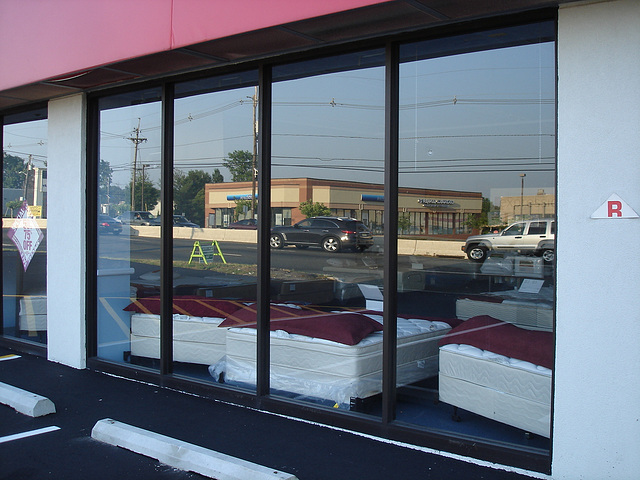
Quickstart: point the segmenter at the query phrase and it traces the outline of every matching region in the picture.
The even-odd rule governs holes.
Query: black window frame
[[[171,262],[166,260],[161,268],[163,313],[161,323],[163,335],[161,368],[159,372],[108,362],[97,357],[96,292],[96,233],[90,227],[87,232],[87,364],[90,369],[104,371],[193,392],[209,398],[236,402],[240,404],[350,429],[385,438],[548,474],[551,474],[551,453],[502,444],[481,438],[461,438],[452,433],[404,424],[395,421],[396,397],[396,323],[397,303],[394,295],[387,296],[384,306],[383,379],[383,410],[380,419],[320,407],[316,408],[272,396],[269,387],[269,320],[268,316],[270,255],[269,242],[271,215],[270,207],[271,119],[272,67],[300,60],[314,60],[351,52],[356,55],[366,49],[385,48],[385,149],[384,222],[390,232],[397,231],[398,176],[398,116],[400,45],[414,41],[432,38],[445,40],[459,34],[487,31],[492,28],[529,26],[541,22],[551,22],[556,33],[557,9],[546,9],[512,16],[449,25],[342,45],[337,45],[247,62],[238,66],[223,66],[206,71],[89,93],[87,113],[87,225],[95,225],[97,189],[98,100],[104,96],[161,86],[163,94],[162,120],[163,126],[163,172],[161,197],[164,204],[170,205],[172,200],[172,181],[173,157],[173,103],[176,83],[232,74],[236,71],[254,69],[259,70],[259,163],[258,194],[263,200],[258,207],[258,302],[257,383],[256,391],[249,393],[223,386],[202,383],[172,374]],[[385,235],[383,251],[396,253],[384,255],[384,290],[392,292],[397,291],[397,235]],[[168,208],[162,215],[162,258],[172,260],[172,212]],[[485,44],[477,49],[492,48]],[[557,33],[553,41],[557,43]]]

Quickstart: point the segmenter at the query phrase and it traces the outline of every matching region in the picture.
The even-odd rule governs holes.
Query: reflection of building
[[[271,199],[272,211],[271,225],[290,225],[304,218],[299,209],[300,203],[309,200],[321,203],[331,209],[332,215],[353,217],[361,220],[377,233],[383,233],[383,212],[384,204],[383,185],[307,178],[272,179]],[[469,215],[481,212],[482,196],[480,192],[464,192],[403,187],[399,189],[399,207],[402,217],[406,219],[403,233],[409,234],[444,235],[452,235],[470,233],[465,223]],[[207,184],[205,188],[205,213],[208,227],[228,225],[234,218],[237,200],[251,199],[252,182],[227,183]],[[241,218],[252,215],[248,209]]]
[[[536,195],[512,196],[502,196],[500,202],[500,218],[504,223],[508,223],[525,218],[541,218],[550,217],[555,215],[555,194],[546,194],[541,188]]]

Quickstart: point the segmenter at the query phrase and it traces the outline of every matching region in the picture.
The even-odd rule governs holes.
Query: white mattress
[[[219,361],[225,354],[225,343],[226,329],[217,327],[224,319],[205,317],[194,317],[183,315],[173,314],[173,339],[174,361],[209,365]],[[135,313],[131,318],[131,355],[151,358],[160,358],[160,326],[159,315]]]
[[[550,437],[551,379],[551,370],[528,362],[500,355],[468,345],[451,344],[440,347],[439,364],[439,396],[442,401],[469,411],[545,437]]]
[[[19,324],[20,330],[27,331],[47,331],[47,297],[45,293],[41,295],[25,296],[20,299]]]
[[[323,399],[329,399],[339,406],[349,405],[351,397],[365,398],[381,392],[382,372],[382,332],[376,332],[369,335],[356,345],[351,346],[327,340],[275,331],[271,333],[270,351],[271,369],[271,388]],[[409,320],[398,318],[398,361],[397,376],[399,386],[437,375],[438,369],[438,340],[450,330],[449,324],[416,319]],[[209,369],[216,379],[222,372],[226,381],[255,384],[256,346],[256,330],[249,328],[230,328],[227,333],[227,355],[223,362]],[[370,316],[381,322],[381,316]]]
[[[523,328],[535,330],[553,331],[553,291],[548,287],[542,288],[540,294],[521,293],[516,290],[482,294],[488,301],[480,300],[481,296],[471,298],[461,298],[456,300],[456,317],[465,320],[480,315],[488,315],[499,320],[511,323]],[[494,297],[505,298],[501,303],[490,301]]]

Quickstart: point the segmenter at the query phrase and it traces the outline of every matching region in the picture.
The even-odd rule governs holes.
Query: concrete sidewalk
[[[92,428],[102,420],[109,419],[160,435],[295,476],[298,480],[359,479],[376,480],[405,479],[476,479],[509,480],[531,478],[522,473],[495,469],[344,431],[237,406],[88,370],[79,370],[50,362],[40,357],[25,355],[0,347],[0,357],[10,354],[20,355],[0,362],[0,382],[50,399],[55,405],[55,413],[37,417],[25,415],[6,405],[0,405],[0,451],[1,479],[109,479],[118,478],[190,479],[207,477],[174,468],[148,457],[98,441],[91,436]],[[12,438],[24,432],[36,432],[32,436]]]

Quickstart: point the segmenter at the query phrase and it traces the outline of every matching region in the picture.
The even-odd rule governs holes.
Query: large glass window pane
[[[226,382],[231,385],[254,389],[255,381],[237,381],[226,375],[227,365],[238,361],[237,356],[227,357],[227,323],[234,323],[233,317],[223,324],[227,316],[237,311],[255,315],[257,258],[257,216],[256,203],[257,179],[254,174],[257,125],[257,73],[254,71],[176,84],[174,171],[174,224],[173,233],[174,255],[173,285],[174,303],[173,329],[174,373],[193,377],[200,380]],[[246,352],[255,364],[255,342]]]
[[[161,266],[160,245],[160,224],[158,216],[161,212],[159,175],[161,136],[161,106],[159,88],[128,93],[99,99],[99,157],[97,247],[97,352],[99,357],[110,361],[131,363],[157,369],[160,351],[159,324],[154,315],[159,313],[160,270]]]
[[[382,384],[382,262],[384,154],[384,54],[376,50],[274,67],[271,188],[271,311],[270,376],[272,393],[329,407],[379,412],[379,401]]]
[[[3,316],[0,334],[46,345],[47,340],[46,275],[47,200],[46,195],[47,163],[47,128],[46,109],[5,117],[3,129],[3,199],[2,206],[3,228]]]
[[[418,381],[407,376],[407,383],[397,391],[397,417],[400,421],[462,435],[549,451],[554,311],[555,161],[555,56],[549,23],[457,37],[449,41],[425,42],[403,46],[401,50],[399,174],[398,277],[398,314],[409,318],[425,357],[413,366],[429,372]],[[412,367],[405,360],[409,350],[399,337],[397,374],[400,384]],[[460,47],[449,51],[443,49],[447,44]],[[476,45],[493,48],[482,51]]]

